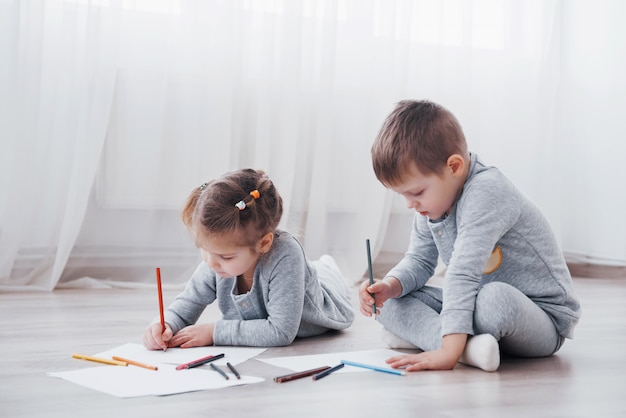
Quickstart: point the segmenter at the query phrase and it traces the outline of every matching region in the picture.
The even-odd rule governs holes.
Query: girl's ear
[[[269,232],[262,236],[257,245],[257,249],[260,254],[264,254],[268,252],[273,242],[274,237],[274,233],[273,232]]]

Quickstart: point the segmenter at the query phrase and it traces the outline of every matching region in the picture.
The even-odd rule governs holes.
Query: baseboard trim
[[[626,266],[612,266],[589,263],[573,262],[568,262],[567,264],[571,275],[574,277],[587,278],[619,279],[626,279]]]

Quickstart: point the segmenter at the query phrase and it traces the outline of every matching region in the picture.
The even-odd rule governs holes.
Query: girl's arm
[[[171,327],[173,334],[186,327],[195,324],[198,319],[207,306],[215,300],[216,296],[216,277],[215,272],[211,269],[202,261],[192,275],[185,288],[168,307],[164,312],[165,318],[165,322]]]

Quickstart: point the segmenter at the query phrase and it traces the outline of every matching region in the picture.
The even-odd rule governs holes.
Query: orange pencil
[[[127,359],[116,356],[112,356],[113,360],[127,363],[130,365],[132,365],[152,370],[158,370],[157,366],[149,365],[132,360]]]
[[[160,317],[160,321],[162,328],[162,332],[165,332],[166,328],[165,326],[164,315],[163,301],[162,292],[161,278],[160,269],[158,266],[156,269],[156,276],[158,292],[159,308]],[[167,347],[163,347],[163,351],[167,351]]]

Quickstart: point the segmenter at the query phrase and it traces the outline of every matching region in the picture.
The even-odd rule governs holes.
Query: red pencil
[[[161,278],[160,269],[158,266],[156,269],[156,276],[158,292],[159,308],[160,317],[160,321],[162,328],[162,332],[165,332],[166,328],[165,326],[164,315],[163,301],[162,292]],[[163,351],[166,351],[167,347],[163,347]]]

